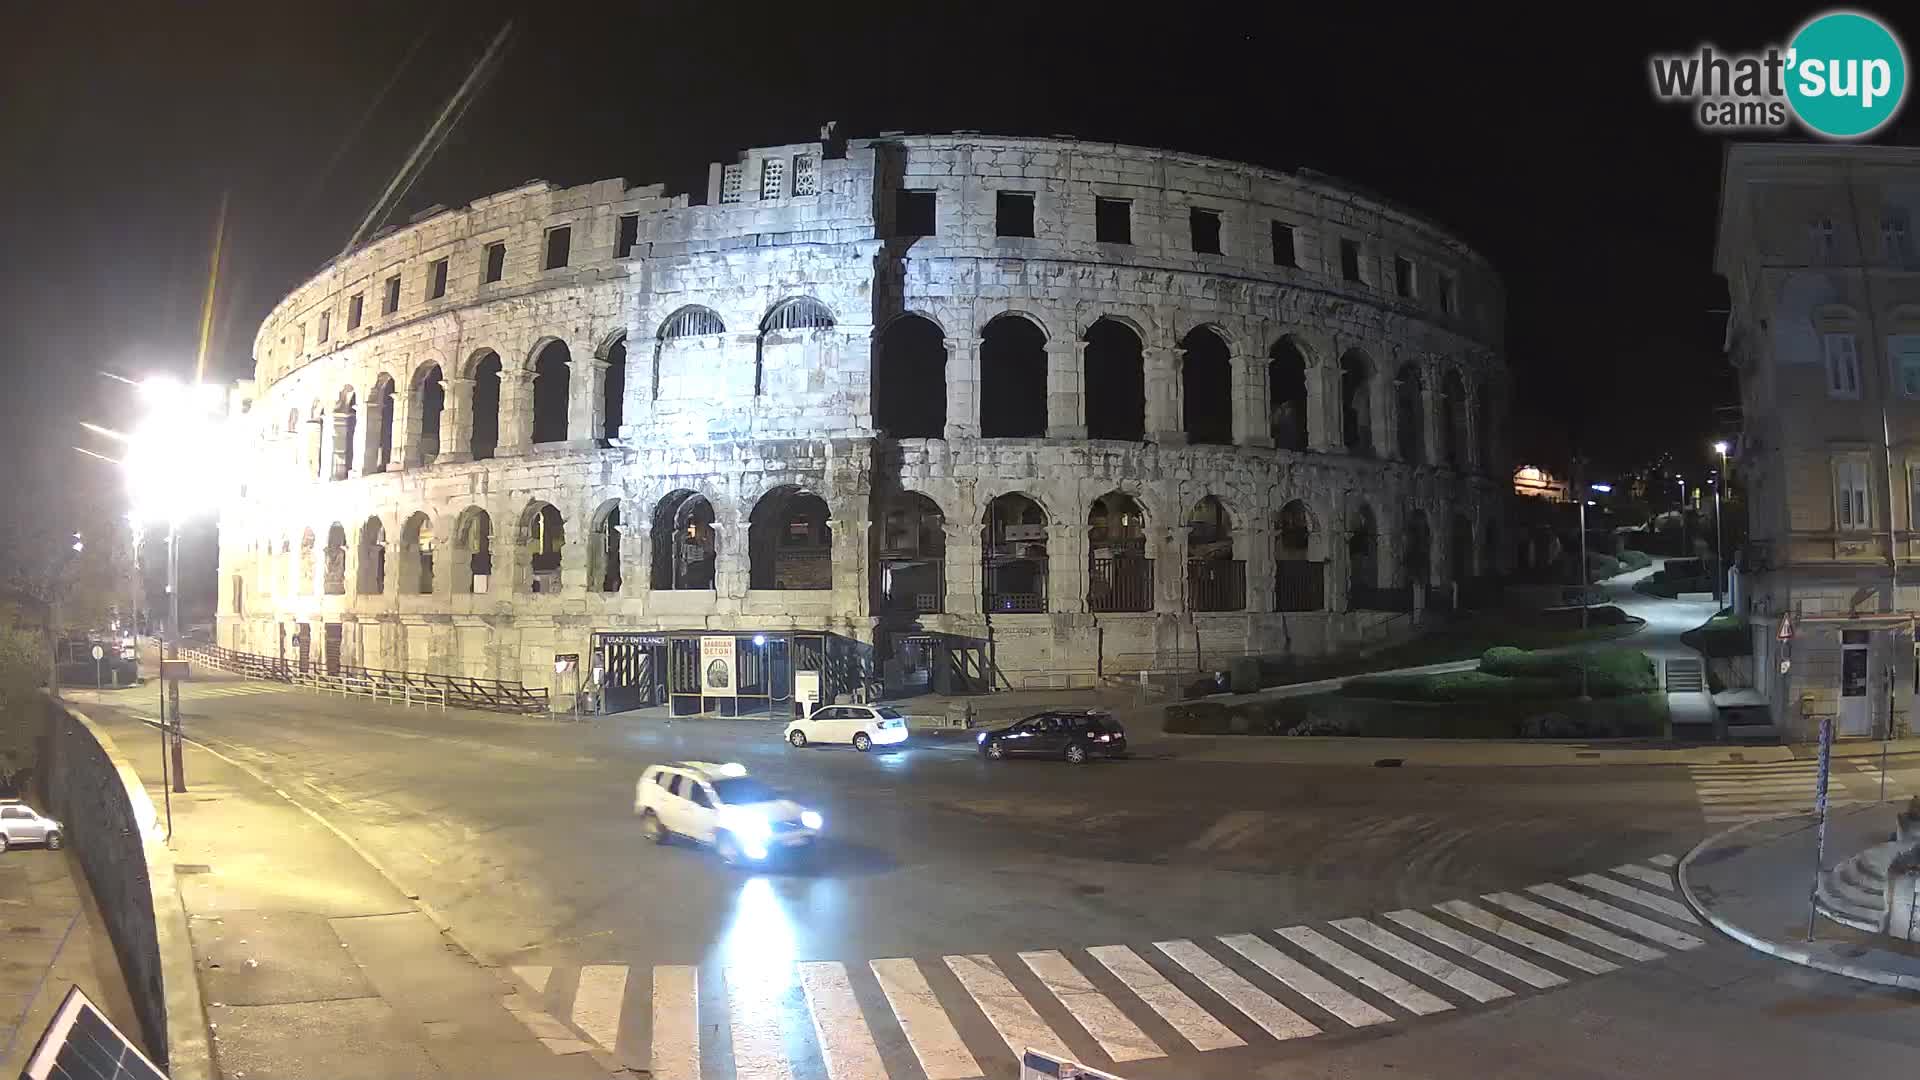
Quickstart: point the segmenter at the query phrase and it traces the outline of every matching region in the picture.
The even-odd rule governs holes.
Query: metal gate
[[[325,623],[324,654],[324,661],[327,675],[339,675],[343,659],[342,655],[344,636],[343,624],[335,622]]]
[[[666,636],[657,634],[595,633],[594,648],[604,672],[602,688],[603,712],[615,712],[664,704],[667,700],[665,673]]]

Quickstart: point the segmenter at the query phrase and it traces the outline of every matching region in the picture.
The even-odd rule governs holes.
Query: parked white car
[[[711,847],[729,864],[762,862],[779,853],[809,848],[824,827],[821,816],[754,779],[738,764],[691,761],[648,767],[641,776],[635,788],[634,809],[648,838],[659,845],[680,836]]]
[[[815,709],[811,716],[792,721],[785,730],[785,738],[791,746],[798,748],[814,743],[850,744],[864,753],[876,745],[895,745],[907,740],[909,732],[906,716],[889,706],[831,705]]]
[[[64,844],[64,828],[57,820],[40,814],[23,803],[15,801],[0,801],[0,852],[4,852],[11,847],[32,844],[43,845],[50,849],[60,849]]]

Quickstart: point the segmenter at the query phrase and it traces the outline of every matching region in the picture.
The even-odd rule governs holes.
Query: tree
[[[20,600],[9,606],[14,610],[0,614],[0,794],[22,794],[31,778],[35,759],[35,739],[38,732],[38,698],[48,664],[45,631],[37,624],[45,618],[35,613],[32,601]]]

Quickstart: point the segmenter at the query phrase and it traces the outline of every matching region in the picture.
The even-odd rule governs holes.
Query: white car
[[[809,848],[816,841],[824,824],[821,816],[754,779],[739,764],[692,761],[648,767],[636,784],[634,806],[647,838],[662,845],[679,836],[710,846],[729,864],[764,862],[775,854]]]
[[[40,814],[23,803],[10,800],[0,800],[0,852],[6,852],[10,847],[28,844],[39,844],[51,849],[60,849],[64,844],[64,832],[62,824],[54,819]]]
[[[829,743],[850,744],[864,753],[876,745],[894,745],[906,741],[909,733],[907,719],[903,714],[888,706],[830,705],[816,708],[810,716],[793,720],[785,730],[786,742],[797,748],[813,743]]]

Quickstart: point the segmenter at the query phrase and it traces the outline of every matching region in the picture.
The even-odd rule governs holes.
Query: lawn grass
[[[1681,634],[1683,643],[1713,659],[1752,655],[1752,632],[1745,619],[1723,609],[1700,626]]]
[[[1235,704],[1215,700],[1167,707],[1164,730],[1170,734],[1376,737],[1381,738],[1576,739],[1665,737],[1668,723],[1667,697],[1662,691],[1597,698],[1585,702],[1566,698],[1412,702],[1350,697],[1336,693],[1252,700]]]
[[[1540,653],[1500,646],[1485,652],[1477,670],[1423,675],[1373,676],[1350,679],[1338,692],[1346,696],[1416,702],[1470,702],[1535,701],[1579,696],[1584,668],[1587,695],[1598,698],[1651,692],[1660,688],[1652,661],[1641,651],[1623,648],[1578,650],[1561,653]]]
[[[1476,613],[1451,622],[1410,641],[1365,654],[1261,661],[1261,684],[1265,686],[1287,685],[1386,670],[1479,658],[1490,649],[1501,646],[1540,649],[1611,640],[1633,634],[1644,624],[1609,604],[1588,609],[1588,629],[1579,629],[1579,608],[1543,611]]]

